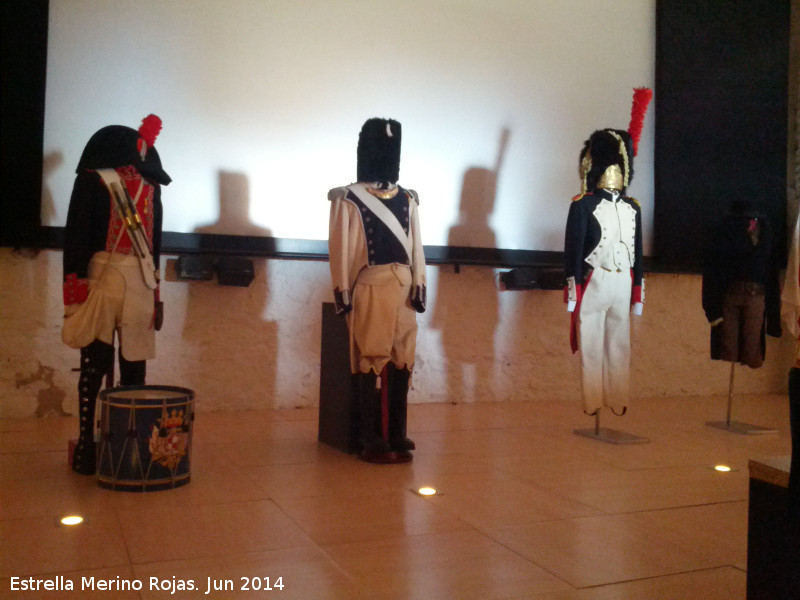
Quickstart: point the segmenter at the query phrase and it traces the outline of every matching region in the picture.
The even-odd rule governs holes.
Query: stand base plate
[[[576,434],[607,443],[620,445],[629,444],[636,444],[649,443],[650,439],[603,427],[597,428],[592,427],[585,429],[576,429],[572,431]]]
[[[705,421],[707,426],[713,427],[744,435],[753,435],[776,434],[776,430],[760,426],[737,421]]]

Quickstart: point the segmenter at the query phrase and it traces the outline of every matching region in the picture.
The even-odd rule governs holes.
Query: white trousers
[[[95,335],[97,339],[109,344],[113,344],[114,332],[118,332],[121,352],[126,360],[135,361],[151,359],[155,357],[155,335],[153,315],[154,307],[154,292],[146,286],[142,276],[139,260],[135,256],[116,253],[109,255],[106,251],[93,254],[89,267],[89,286],[100,285],[104,291],[104,307],[95,324]]]
[[[579,340],[582,364],[582,394],[584,409],[588,414],[603,407],[610,407],[619,413],[629,403],[630,335],[630,305],[632,285],[630,270],[612,271],[596,268],[593,273],[581,300],[579,319]]]

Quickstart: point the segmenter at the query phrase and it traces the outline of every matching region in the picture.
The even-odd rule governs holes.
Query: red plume
[[[651,89],[642,87],[644,88],[634,88],[632,109],[631,110],[631,117],[628,132],[633,140],[634,156],[638,153],[638,144],[641,134],[644,120],[648,106],[652,98],[653,93]]]
[[[158,135],[162,128],[162,122],[160,118],[153,114],[151,114],[144,118],[138,132],[141,138],[143,138],[148,148],[153,146]]]

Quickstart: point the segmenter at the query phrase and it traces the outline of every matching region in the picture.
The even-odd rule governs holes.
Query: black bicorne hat
[[[158,184],[167,185],[171,182],[171,178],[163,169],[157,150],[152,146],[155,136],[148,135],[149,144],[143,144],[141,132],[126,126],[116,125],[110,125],[102,128],[95,132],[86,144],[75,172],[106,168],[115,168],[130,165],[134,166],[146,179]]]

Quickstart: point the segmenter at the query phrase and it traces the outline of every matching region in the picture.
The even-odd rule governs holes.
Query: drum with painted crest
[[[169,386],[143,385],[107,389],[100,392],[100,434],[97,481],[99,486],[115,490],[139,492],[169,489],[187,484],[190,478],[192,435],[194,415],[194,391],[185,388]]]

